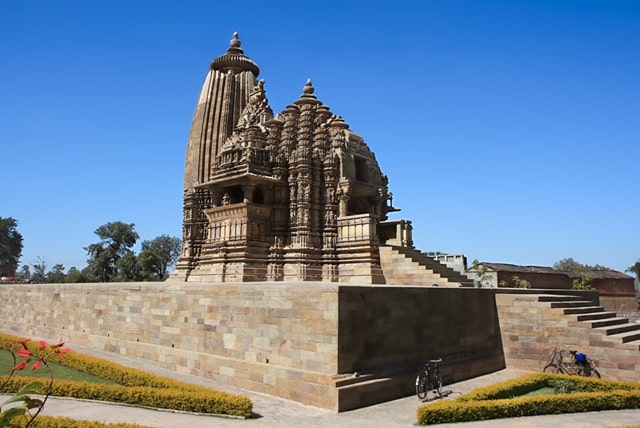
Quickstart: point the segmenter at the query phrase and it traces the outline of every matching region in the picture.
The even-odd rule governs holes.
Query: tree
[[[17,221],[11,217],[5,218],[0,217],[0,276],[5,276],[9,277],[14,276],[19,264],[19,260],[22,254],[23,244],[23,237],[17,230]]]
[[[572,258],[566,258],[557,262],[553,265],[553,269],[563,271],[572,272],[576,272],[585,266],[577,262]]]
[[[594,279],[593,275],[586,271],[582,271],[577,273],[580,275],[572,280],[572,288],[576,290],[587,290],[592,289],[591,285]]]
[[[139,269],[137,265],[138,259],[134,253],[130,252],[118,260],[116,264],[118,274],[115,280],[122,282],[140,280],[139,276]]]
[[[155,280],[164,280],[168,273],[169,268],[175,264],[180,254],[181,248],[181,240],[176,237],[171,237],[167,235],[161,235],[150,241],[143,241],[141,245],[141,251],[139,258],[145,254],[142,264],[147,270],[146,272],[156,276]],[[149,252],[153,253],[156,257],[151,257]]]
[[[591,271],[612,271],[612,269],[608,267],[597,264],[593,266],[579,263],[571,258],[567,258],[555,263],[552,269],[570,272],[577,274],[584,272]]]
[[[156,281],[164,279],[164,275],[161,268],[162,262],[159,254],[152,250],[146,249],[141,251],[138,257],[137,263],[139,279],[143,281]]]
[[[92,275],[103,282],[108,282],[118,278],[118,261],[128,255],[133,253],[131,249],[139,238],[133,223],[129,224],[121,222],[112,222],[100,226],[95,232],[101,240],[101,241],[84,248],[87,252],[89,257],[88,262],[88,267]]]
[[[576,290],[588,290],[592,288],[591,285],[595,277],[591,273],[592,271],[603,270],[611,270],[611,269],[596,264],[595,266],[584,265],[575,261],[571,258],[567,258],[553,264],[553,269],[565,271],[572,273],[574,277],[572,283],[572,288]]]
[[[513,283],[513,287],[516,288],[523,288],[527,289],[530,288],[530,282],[525,279],[519,277],[514,275],[511,279]],[[499,284],[500,287],[509,287],[509,283],[505,280],[501,280]]]
[[[65,282],[70,283],[79,283],[90,282],[85,277],[82,271],[79,270],[75,267],[71,267],[68,271],[65,278]]]
[[[57,264],[47,273],[46,278],[48,283],[62,283],[66,282],[66,276],[64,272],[65,267],[61,264]]]
[[[491,287],[490,277],[487,273],[487,267],[482,264],[475,258],[472,263],[472,269],[477,270],[477,279],[474,279],[474,286],[482,287],[487,286]]]
[[[46,270],[47,268],[46,263],[44,260],[38,257],[38,263],[32,264],[33,272],[31,276],[31,282],[36,284],[43,283],[47,283]]]
[[[530,288],[530,282],[518,276],[513,276],[512,279],[515,288]]]
[[[592,266],[583,264],[580,263],[571,258],[567,258],[557,262],[553,265],[553,269],[558,270],[571,272],[575,273],[579,273],[583,271],[608,271],[613,270],[608,267],[597,264]]]
[[[626,269],[626,272],[629,272],[635,274],[636,278],[640,279],[640,260],[637,260],[635,264]]]

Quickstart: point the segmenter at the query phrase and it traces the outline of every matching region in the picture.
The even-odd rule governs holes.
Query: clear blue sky
[[[298,98],[308,77],[312,79],[318,98],[364,137],[389,179],[395,205],[403,210],[392,217],[412,220],[417,249],[464,254],[471,260],[548,266],[569,256],[582,264],[600,264],[622,271],[640,259],[640,173],[640,1],[604,0],[407,1],[239,2],[122,0],[100,1],[55,1],[7,0],[0,2],[0,217],[14,217],[25,240],[21,263],[85,267],[87,245],[100,241],[93,231],[109,221],[132,222],[143,241],[162,235],[181,236],[184,155],[194,107],[211,59],[225,52],[234,31],[238,31],[245,53],[260,66],[270,104],[276,114]]]

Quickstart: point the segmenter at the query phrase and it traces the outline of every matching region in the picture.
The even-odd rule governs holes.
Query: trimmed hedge
[[[118,385],[103,385],[81,382],[54,380],[52,395],[114,402],[200,413],[226,415],[247,418],[252,414],[253,403],[249,398],[182,382],[148,373],[141,370],[130,368],[108,361],[93,357],[75,353],[70,353],[61,358],[53,357],[50,361],[99,377],[113,381]],[[18,371],[1,392],[9,393],[18,391],[20,387],[33,381],[20,376]],[[0,333],[0,344],[6,345],[11,341],[15,342],[22,339]],[[29,348],[36,347],[37,343],[28,343]]]
[[[76,420],[66,417],[53,417],[40,415],[28,426],[31,428],[144,428],[148,426],[126,423],[105,423],[94,421],[82,421]]]
[[[417,410],[418,425],[462,422],[526,416],[640,408],[640,383],[614,381],[557,374],[539,373],[524,376],[516,379],[477,389],[454,400],[446,400],[420,406]],[[524,397],[520,395],[545,387],[554,387],[556,382],[569,383],[573,392]]]

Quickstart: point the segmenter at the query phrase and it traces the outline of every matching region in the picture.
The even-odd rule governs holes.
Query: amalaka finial
[[[294,104],[317,104],[315,105],[322,104],[316,99],[318,98],[314,95],[314,91],[315,91],[310,78],[308,78],[303,89],[303,93],[300,97]]]
[[[303,92],[305,94],[312,94],[314,93],[314,89],[310,78],[308,78],[304,87]]]
[[[238,32],[234,32],[231,40],[230,41],[230,45],[225,54],[218,57],[213,60],[210,65],[210,69],[226,73],[230,72],[235,73],[246,71],[252,72],[257,77],[259,73],[259,67],[249,58],[244,55],[244,51],[240,48],[241,44],[238,34]]]
[[[230,47],[233,48],[238,48],[241,46],[241,42],[239,39],[238,33],[236,32],[234,32],[231,40],[230,41]]]

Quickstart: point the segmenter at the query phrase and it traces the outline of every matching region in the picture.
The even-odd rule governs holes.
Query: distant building
[[[518,282],[527,281],[531,288],[550,289],[573,289],[574,279],[579,279],[582,275],[571,272],[556,270],[550,267],[538,266],[524,266],[500,263],[481,262],[475,267],[468,269],[466,273],[468,277],[477,281],[483,287],[514,287]],[[583,273],[591,276],[592,280],[589,285],[593,289],[599,291],[601,303],[607,310],[624,311],[632,311],[637,310],[638,306],[634,284],[634,278],[621,272],[610,270],[594,270]]]

